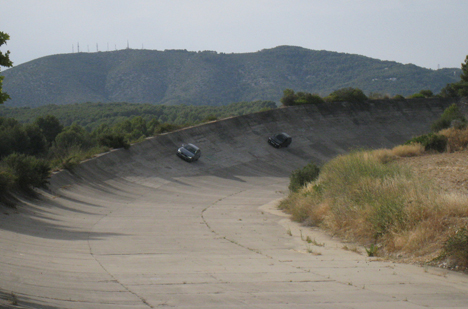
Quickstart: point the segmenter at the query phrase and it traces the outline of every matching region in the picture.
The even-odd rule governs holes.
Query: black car
[[[268,138],[268,143],[272,145],[273,147],[278,148],[287,147],[291,144],[292,140],[291,136],[283,132],[282,133],[278,133]]]
[[[194,145],[189,143],[190,144],[184,144],[179,148],[176,155],[188,162],[193,162],[198,160],[201,155],[201,151],[198,147]]]

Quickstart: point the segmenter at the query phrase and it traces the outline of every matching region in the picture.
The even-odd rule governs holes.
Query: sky
[[[126,48],[155,50],[184,49],[191,51],[209,50],[227,53],[239,53],[254,52],[282,45],[292,45],[314,50],[322,50],[361,55],[377,59],[415,65],[431,69],[460,67],[468,53],[468,0],[462,0],[0,0],[0,31],[10,35],[10,41],[0,47],[0,52],[10,51],[10,58],[15,66],[47,55],[81,52],[112,51]]]

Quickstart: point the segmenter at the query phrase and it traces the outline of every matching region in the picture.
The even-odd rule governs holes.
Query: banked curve
[[[391,147],[428,131],[430,126],[452,102],[435,100],[371,101],[363,103],[332,103],[282,108],[213,122],[150,138],[126,150],[118,149],[84,162],[71,172],[62,170],[51,178],[49,188],[40,192],[39,199],[22,199],[16,210],[3,209],[0,215],[0,306],[13,303],[12,294],[22,306],[31,308],[153,308],[161,306],[204,308],[236,307],[280,308],[282,303],[296,304],[300,300],[308,303],[320,301],[335,306],[375,307],[380,302],[389,308],[394,306],[394,298],[379,288],[386,282],[396,288],[408,277],[395,278],[395,270],[379,272],[379,279],[373,289],[371,275],[379,264],[364,263],[364,257],[347,253],[326,253],[320,258],[302,253],[297,248],[304,245],[287,235],[279,218],[261,208],[284,196],[290,172],[312,161],[320,164],[351,149]],[[186,142],[194,143],[203,151],[200,160],[194,163],[184,162],[175,155],[177,147]],[[291,147],[276,150],[265,142],[268,136],[281,130],[293,136]],[[364,282],[366,289],[355,289],[342,281],[350,274],[345,269],[353,269],[353,277],[345,280],[355,283]],[[422,277],[421,286],[426,290],[428,279]],[[413,286],[417,286],[419,275],[411,278]],[[412,271],[404,270],[407,277]]]

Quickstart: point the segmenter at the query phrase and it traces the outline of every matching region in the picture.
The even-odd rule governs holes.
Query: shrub
[[[164,123],[157,126],[154,131],[154,134],[159,134],[173,131],[179,129],[180,127],[176,125],[168,123]]]
[[[423,95],[424,97],[429,98],[434,96],[433,92],[430,90],[421,90],[419,93]]]
[[[439,152],[443,152],[446,150],[447,144],[447,139],[445,136],[437,134],[432,134],[434,135],[431,135],[428,141],[427,145],[425,145],[425,149],[426,151],[433,150]]]
[[[62,169],[66,169],[71,171],[84,160],[91,158],[99,154],[109,151],[109,147],[105,146],[99,146],[84,150],[79,146],[75,146],[65,149],[51,148],[50,163],[54,168]]]
[[[285,89],[283,92],[283,96],[280,100],[280,101],[283,105],[284,106],[290,106],[294,105],[295,101],[297,98],[297,96],[292,89]]]
[[[439,134],[430,133],[428,134],[422,135],[414,138],[406,142],[405,145],[409,145],[413,144],[418,143],[424,146],[425,151],[429,151],[432,150],[440,152],[444,152],[446,150],[447,144],[447,137],[444,136]]]
[[[386,100],[390,99],[390,98],[388,94],[384,94],[376,92],[371,92],[370,94],[369,92],[368,98],[372,100]]]
[[[1,171],[0,169],[0,195],[3,195],[11,189],[13,183],[14,184],[16,182],[16,178],[15,177],[10,171],[2,169]]]
[[[313,94],[305,92],[299,92],[295,93],[292,89],[285,89],[283,92],[283,96],[280,100],[280,101],[283,105],[284,106],[289,106],[307,104],[320,104],[325,102],[324,99],[317,94]]]
[[[306,184],[315,180],[318,176],[320,172],[319,166],[318,168],[315,164],[316,163],[311,162],[302,168],[303,169],[298,169],[292,172],[290,176],[290,180],[289,189],[292,192],[296,192]]]
[[[129,149],[131,145],[127,142],[122,134],[114,133],[108,133],[101,135],[98,140],[99,145],[108,147],[116,149],[116,148],[120,148]]]
[[[461,265],[467,267],[468,267],[468,229],[465,227],[463,227],[457,230],[456,230],[454,234],[450,236],[444,245],[444,255],[449,257],[455,260],[455,264]]]
[[[16,184],[20,189],[24,190],[28,190],[32,187],[39,187],[43,186],[47,184],[50,173],[50,168],[49,164],[46,160],[40,159],[22,154],[15,154],[10,155],[4,159],[6,165],[12,172],[16,179]]]
[[[395,100],[405,100],[405,97],[399,94],[396,95],[392,98]]]
[[[411,95],[407,98],[411,99],[426,98],[423,94],[419,93],[416,93],[416,94]]]
[[[335,91],[328,95],[325,99],[325,101],[332,102],[344,102],[342,101],[351,102],[363,102],[367,100],[368,99],[361,89],[348,87],[350,88],[343,88]]]
[[[434,122],[431,126],[431,130],[434,132],[437,132],[443,129],[449,128],[452,124],[452,122],[456,121],[459,123],[457,127],[462,127],[466,122],[466,120],[463,114],[460,110],[458,106],[455,103],[451,105],[451,106],[444,110],[444,111],[440,118]]]
[[[384,149],[376,149],[378,150],[374,150],[373,153],[376,159],[381,163],[388,163],[393,161],[396,159],[396,155],[394,154],[392,150]]]
[[[211,114],[207,116],[201,121],[204,122],[209,122],[218,120],[217,116],[213,114]]]
[[[78,166],[80,162],[79,158],[74,156],[70,156],[70,157],[65,158],[60,162],[59,167],[63,169],[67,170],[71,172]]]
[[[431,126],[431,131],[434,132],[439,132],[439,131],[450,127],[451,125],[451,120],[447,119],[437,119]]]
[[[459,129],[453,128],[449,128],[440,131],[439,134],[445,136],[447,139],[447,150],[451,152],[456,151],[461,151],[467,148],[468,146],[468,128]]]
[[[302,222],[306,221],[310,215],[309,210],[310,212],[310,206],[307,202],[307,199],[299,198],[292,195],[289,199],[281,201],[278,207],[291,215],[291,219],[295,221]],[[308,222],[313,225],[313,222]]]
[[[302,92],[298,92],[297,94],[297,98],[294,102],[295,105],[308,104],[319,104],[324,103],[324,99],[318,95],[316,94],[306,93]]]
[[[417,156],[421,155],[424,151],[424,147],[422,144],[418,143],[413,143],[409,145],[401,145],[397,146],[392,149],[392,153],[396,156],[403,157],[410,157]]]

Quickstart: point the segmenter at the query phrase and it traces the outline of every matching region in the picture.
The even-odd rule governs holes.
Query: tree
[[[433,92],[430,90],[421,90],[419,93],[423,95],[424,97],[428,98],[433,97]]]
[[[10,51],[7,51],[4,55],[0,50],[0,66],[7,67],[11,67],[14,65],[13,64],[9,58]],[[0,76],[0,104],[2,104],[7,100],[10,98],[8,94],[3,92],[2,89],[3,76]],[[0,31],[0,46],[4,45],[5,44],[6,46],[6,41],[10,39],[9,35],[5,33]]]
[[[29,139],[29,143],[27,151],[25,153],[32,156],[38,156],[45,155],[48,150],[48,143],[45,137],[37,125],[33,124],[28,124],[23,127],[24,130]]]
[[[64,127],[63,126],[60,122],[58,118],[52,115],[47,115],[44,117],[39,117],[35,120],[34,124],[38,127],[47,140],[48,146],[51,146],[55,139],[58,134],[61,133]]]
[[[349,88],[345,88],[339,89],[333,92],[326,97],[325,100],[331,102],[363,102],[367,100],[368,99],[361,89],[357,88],[347,87]]]
[[[461,64],[462,73],[461,76],[461,80],[465,82],[468,82],[468,54],[465,59],[465,62]]]
[[[324,100],[318,95],[305,92],[299,92],[295,93],[292,89],[285,89],[283,92],[283,96],[280,100],[281,102],[284,106],[288,106],[306,104],[319,104],[324,102]]]
[[[460,78],[461,76],[461,80],[458,82],[453,83],[448,85],[442,89],[440,95],[443,97],[463,97],[468,96],[468,54],[465,59],[465,62],[461,64],[461,68],[462,72]]]
[[[65,150],[70,148],[77,147],[83,150],[90,149],[93,145],[93,141],[91,135],[82,127],[73,123],[71,126],[67,127],[60,133],[56,136],[55,140],[55,144],[57,148]]]
[[[297,98],[297,96],[292,89],[285,89],[283,92],[283,96],[280,100],[281,103],[285,106],[289,106],[294,105],[295,101]]]
[[[297,105],[300,104],[317,104],[324,103],[324,99],[319,96],[320,95],[302,92],[298,92],[297,94],[297,98],[294,103]]]

